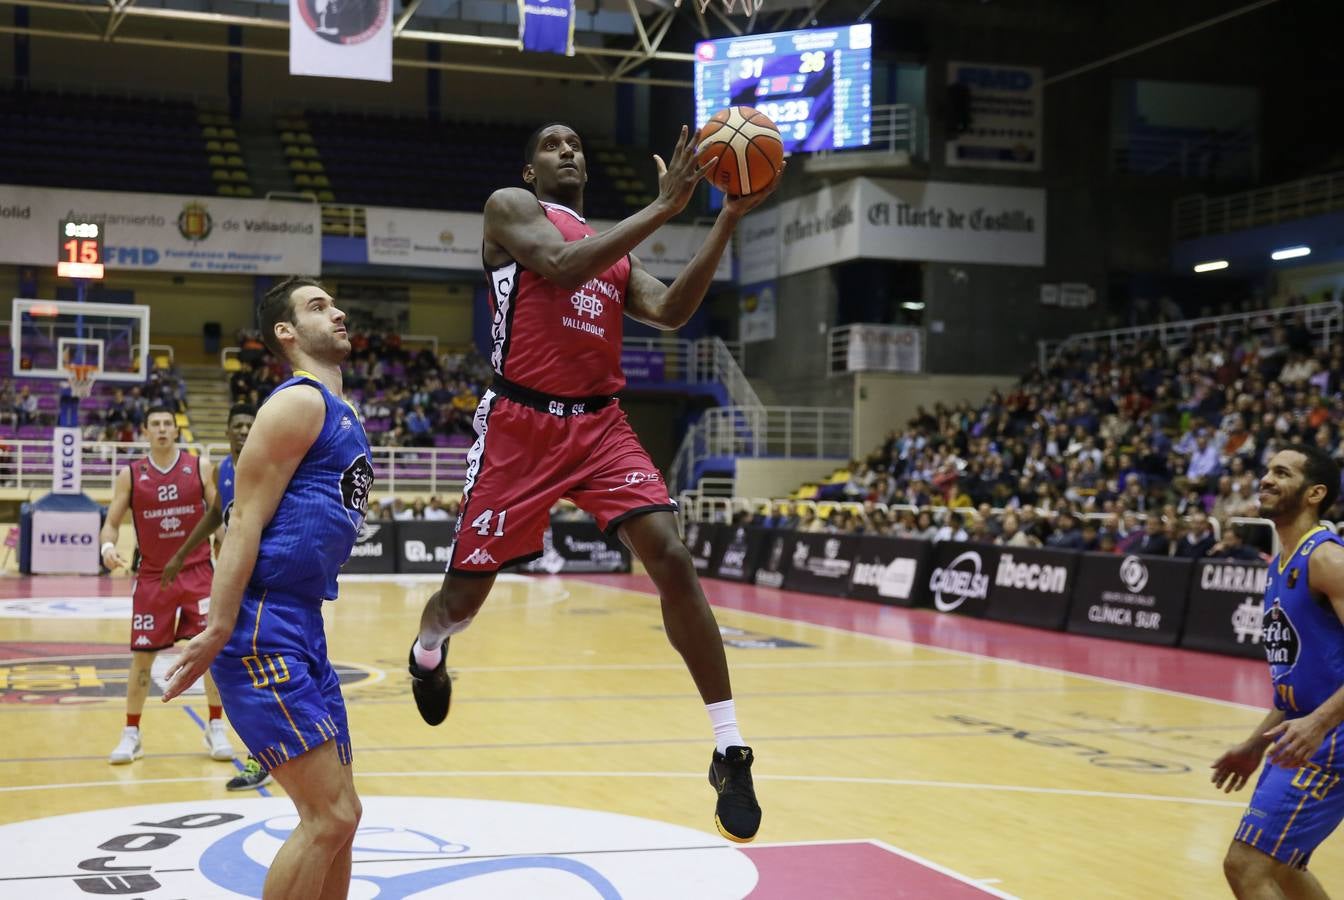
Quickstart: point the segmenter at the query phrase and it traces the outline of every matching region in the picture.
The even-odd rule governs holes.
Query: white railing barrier
[[[921,153],[921,134],[919,126],[920,115],[916,108],[908,104],[879,104],[870,107],[870,144],[847,149],[870,152],[874,151],[891,153],[906,152],[912,157],[927,157],[926,153]],[[810,155],[817,157],[825,157],[838,153],[845,153],[846,149],[819,151]]]
[[[1335,172],[1296,180],[1272,186],[1215,197],[1195,195],[1178,198],[1172,206],[1172,232],[1175,240],[1180,241],[1324,214],[1344,207],[1344,172]]]
[[[1230,332],[1267,333],[1299,316],[1303,317],[1308,331],[1319,339],[1323,347],[1328,346],[1332,338],[1344,331],[1344,302],[1336,300],[1326,303],[1306,304],[1225,315],[1187,319],[1170,322],[1073,334],[1059,341],[1038,340],[1038,362],[1044,372],[1065,350],[1102,345],[1113,351],[1147,340],[1157,340],[1163,348],[1181,348],[1194,338],[1209,335],[1217,339]]]
[[[695,480],[695,469],[706,459],[717,457],[829,458],[849,460],[852,447],[852,411],[844,408],[814,407],[725,407],[707,410],[701,418],[688,432],[674,459],[670,476],[674,488],[690,488]]]

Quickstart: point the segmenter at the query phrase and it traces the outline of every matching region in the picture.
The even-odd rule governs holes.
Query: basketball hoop
[[[97,365],[69,363],[65,366],[67,379],[70,386],[72,396],[82,399],[89,397],[96,378]]]
[[[740,4],[742,14],[749,17],[753,16],[764,6],[764,0],[721,0],[724,14],[731,15],[736,7]],[[693,0],[702,16],[715,0]],[[679,8],[682,0],[675,0],[674,6]]]

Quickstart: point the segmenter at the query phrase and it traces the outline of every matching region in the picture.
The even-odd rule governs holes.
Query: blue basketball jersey
[[[347,560],[364,521],[374,474],[368,441],[355,409],[308,373],[296,370],[293,377],[274,389],[271,396],[300,383],[314,386],[322,392],[327,413],[320,433],[294,473],[272,519],[262,533],[256,564],[249,587],[270,593],[313,602],[337,598],[337,574]]]
[[[222,525],[226,530],[229,523],[235,492],[235,464],[231,454],[223,459],[218,468],[217,488],[222,516]]]
[[[1344,544],[1344,540],[1321,526],[1304,536],[1297,547],[1286,555],[1282,553],[1271,563],[1267,577],[1264,602],[1262,641],[1270,666],[1275,695],[1274,704],[1291,719],[1311,713],[1344,684],[1344,626],[1327,597],[1312,591],[1309,581],[1309,559],[1314,550],[1327,543]]]

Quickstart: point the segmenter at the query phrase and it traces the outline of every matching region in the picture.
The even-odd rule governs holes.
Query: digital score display
[[[57,275],[63,277],[86,279],[104,279],[104,237],[102,224],[96,222],[79,220],[67,220],[60,223]]]
[[[871,118],[871,24],[867,23],[848,26],[738,37],[697,43],[695,54],[696,127],[701,129],[712,114],[726,107],[742,105],[753,107],[768,116],[779,127],[786,152],[827,150],[865,146],[870,143]]]

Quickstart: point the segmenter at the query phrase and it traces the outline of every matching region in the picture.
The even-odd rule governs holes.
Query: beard
[[[1304,486],[1294,493],[1280,493],[1268,504],[1262,502],[1260,511],[1262,516],[1269,519],[1286,521],[1296,518],[1306,505],[1305,496],[1308,487]]]

